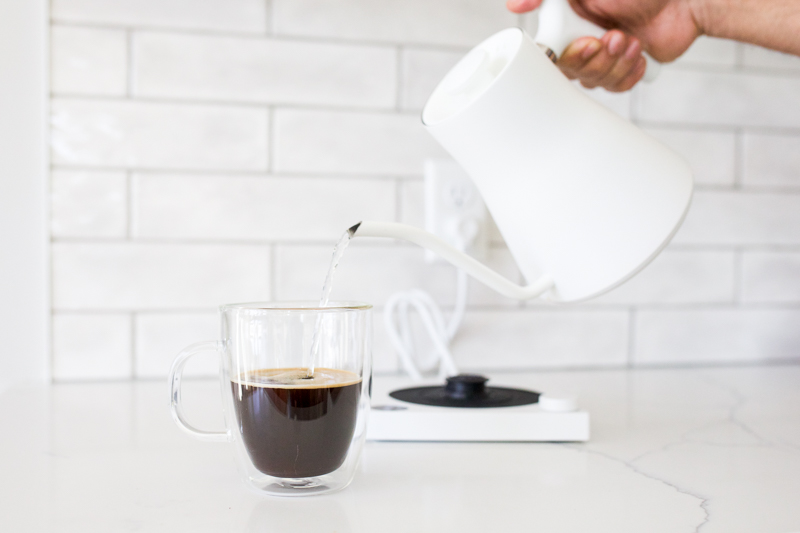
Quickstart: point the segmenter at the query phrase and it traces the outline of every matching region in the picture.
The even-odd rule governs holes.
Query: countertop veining
[[[581,406],[592,414],[592,440],[586,444],[500,443],[367,443],[359,473],[349,489],[333,495],[292,500],[267,498],[251,491],[239,480],[230,445],[197,442],[179,432],[168,415],[165,382],[63,384],[10,389],[0,395],[0,523],[3,531],[182,531],[469,532],[505,531],[649,533],[792,533],[800,528],[800,366],[590,371],[491,374],[493,384],[579,392]],[[222,427],[218,386],[215,381],[187,381],[184,393],[188,415],[199,426],[211,429]]]

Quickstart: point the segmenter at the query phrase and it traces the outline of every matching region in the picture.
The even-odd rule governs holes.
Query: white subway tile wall
[[[685,53],[676,60],[676,64],[687,65],[720,66],[735,66],[737,61],[737,52],[739,48],[735,41],[700,36]]]
[[[135,328],[134,375],[138,378],[162,378],[167,375],[173,359],[183,348],[200,341],[213,341],[219,339],[219,319],[215,312],[195,313],[176,313],[137,313],[133,327]],[[185,370],[186,376],[217,376],[220,363],[219,355],[210,350],[193,356],[187,363]]]
[[[694,174],[695,183],[699,185],[716,185],[729,187],[735,184],[736,168],[736,134],[729,131],[696,131],[683,129],[661,128],[646,128],[645,130],[666,145],[682,155],[690,165]]]
[[[132,236],[151,239],[189,239],[201,241],[209,239],[263,241],[306,241],[333,242],[344,230],[360,220],[369,219],[395,221],[396,201],[396,184],[391,180],[375,180],[360,178],[200,175],[138,173],[133,176]]]
[[[418,175],[421,171],[421,165],[426,157],[445,157],[445,152],[423,128],[418,114],[377,113],[371,112],[277,109],[274,114],[274,147],[275,171],[281,172],[342,174],[347,173],[391,176]]]
[[[782,303],[791,304],[800,300],[800,283],[796,280],[800,279],[800,252],[785,252],[777,251],[765,252],[753,251],[744,254],[742,266],[742,297],[745,302],[754,303]]]
[[[755,46],[748,45],[743,47],[743,64],[748,67],[761,68],[768,70],[773,69],[783,69],[796,72],[800,70],[800,57],[778,52]]]
[[[54,22],[65,22],[92,25],[122,26],[127,28],[156,27],[178,29],[195,29],[252,33],[263,33],[269,25],[269,14],[265,0],[204,0],[200,2],[193,0],[128,0],[122,1],[92,0],[51,0],[51,13]]]
[[[467,49],[460,51],[448,51],[411,48],[401,49],[402,59],[402,74],[403,84],[400,103],[403,110],[421,111],[427,99],[438,83],[455,63],[466,53]]]
[[[52,70],[50,82],[52,93],[124,96],[128,90],[127,79],[127,57],[128,51],[127,34],[123,30],[54,26],[51,33]]]
[[[629,329],[629,314],[623,310],[588,311],[584,309],[545,311],[527,309],[519,310],[474,311],[466,315],[463,328],[452,346],[458,360],[465,368],[477,370],[484,368],[559,367],[572,366],[620,366],[626,364],[628,356]]]
[[[800,343],[800,309],[729,308],[707,309],[640,310],[634,321],[636,327],[633,363],[666,365],[683,364],[745,362],[761,362],[773,360],[797,360],[797,345]]]
[[[63,242],[52,245],[53,310],[98,310],[213,309],[221,303],[265,299],[270,297],[270,250],[262,245],[218,244],[180,244],[125,242],[104,243]]]
[[[637,117],[648,122],[679,123],[695,125],[718,125],[732,127],[765,127],[800,128],[800,78],[794,75],[779,76],[772,72],[766,73],[761,69],[752,71],[747,69],[724,71],[713,69],[702,71],[692,68],[683,69],[677,65],[663,67],[657,83],[639,85]]]
[[[277,34],[320,38],[390,42],[399,44],[410,43],[422,43],[434,45],[471,46],[493,33],[516,23],[517,17],[504,9],[502,5],[490,0],[389,0],[377,2],[372,0],[272,0],[273,12],[272,17],[274,30]]]
[[[51,208],[50,212],[51,234],[54,238],[91,237],[125,238],[128,230],[127,213],[128,183],[127,173],[120,171],[72,170],[54,170],[51,174]]]
[[[733,304],[735,297],[735,252],[726,250],[687,250],[674,247],[666,250],[638,275],[618,288],[585,305],[608,304],[641,305],[678,304]]]
[[[266,171],[268,162],[268,110],[251,107],[143,102],[130,99],[116,100],[54,98],[51,105],[52,120],[51,129],[52,162],[57,165],[72,165],[90,167],[221,170]]]
[[[800,245],[800,191],[779,193],[739,190],[728,191],[697,191],[694,196],[693,203],[682,228],[678,232],[673,242],[677,244],[720,245],[734,246],[739,245]]]
[[[134,36],[132,53],[136,59],[133,72],[133,96],[165,98],[323,106],[340,106],[390,109],[396,105],[396,52],[392,47],[321,43],[279,39],[257,39],[250,37],[228,37],[205,35],[181,35],[159,32],[144,32]]]
[[[95,313],[61,313],[54,316],[52,327],[53,349],[58,356],[53,361],[53,376],[54,380],[113,379],[126,379],[132,377],[132,342],[131,317],[125,314]]]
[[[743,169],[742,182],[748,186],[781,187],[800,189],[800,135],[784,135],[749,133],[744,135],[743,158]]]
[[[474,43],[511,24],[534,29],[535,18],[510,15],[501,2],[487,0],[209,0],[200,3],[187,0],[53,0],[51,27],[51,194],[53,374],[55,380],[164,378],[174,355],[186,344],[218,336],[217,304],[243,300],[317,298],[334,241],[350,225],[365,218],[424,225],[422,169],[425,158],[446,155],[420,125],[419,111],[440,78]],[[800,77],[800,59],[725,40],[702,38],[676,63],[664,66],[659,79],[623,95],[594,90],[585,93],[684,155],[696,174],[697,189],[687,221],[667,250],[631,282],[589,303],[561,307],[511,301],[471,282],[468,311],[452,350],[462,369],[586,367],[716,364],[800,359]],[[398,363],[383,330],[382,307],[394,291],[423,287],[447,310],[453,306],[455,279],[451,266],[426,263],[421,250],[400,243],[356,239],[341,262],[333,298],[367,300],[375,305],[375,371],[397,372]],[[522,278],[494,225],[487,263],[513,280]],[[192,375],[213,375],[219,362],[208,353],[187,367]]]

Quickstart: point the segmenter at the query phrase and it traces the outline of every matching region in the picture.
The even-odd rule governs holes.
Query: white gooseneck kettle
[[[693,186],[690,168],[680,157],[629,122],[589,98],[569,82],[538,45],[518,27],[501,31],[474,48],[449,72],[434,91],[422,111],[422,123],[473,179],[529,286],[519,286],[422,229],[395,223],[364,221],[350,229],[354,236],[386,237],[408,240],[433,251],[506,297],[525,299],[540,297],[557,302],[574,302],[592,298],[621,284],[648,264],[667,244],[680,225],[689,207]]]

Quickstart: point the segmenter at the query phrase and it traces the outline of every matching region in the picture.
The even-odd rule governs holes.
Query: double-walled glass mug
[[[366,435],[371,377],[371,305],[351,302],[334,302],[323,308],[310,302],[232,304],[220,306],[221,340],[195,343],[180,352],[173,363],[169,377],[171,411],[176,424],[189,435],[203,440],[234,443],[239,466],[248,483],[263,492],[281,496],[297,496],[329,492],[342,489],[352,482]],[[221,360],[220,371],[226,427],[225,432],[212,432],[196,429],[185,420],[181,403],[181,380],[183,367],[191,356],[206,350],[217,351]]]

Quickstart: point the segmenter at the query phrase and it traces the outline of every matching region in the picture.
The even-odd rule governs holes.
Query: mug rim
[[[294,311],[299,312],[320,311],[318,312],[339,311],[356,311],[369,310],[373,308],[371,304],[353,301],[336,301],[330,302],[326,307],[320,307],[319,301],[303,300],[293,300],[289,301],[271,301],[249,302],[226,304],[220,306],[219,311],[224,312],[231,310],[274,311],[290,312]]]

